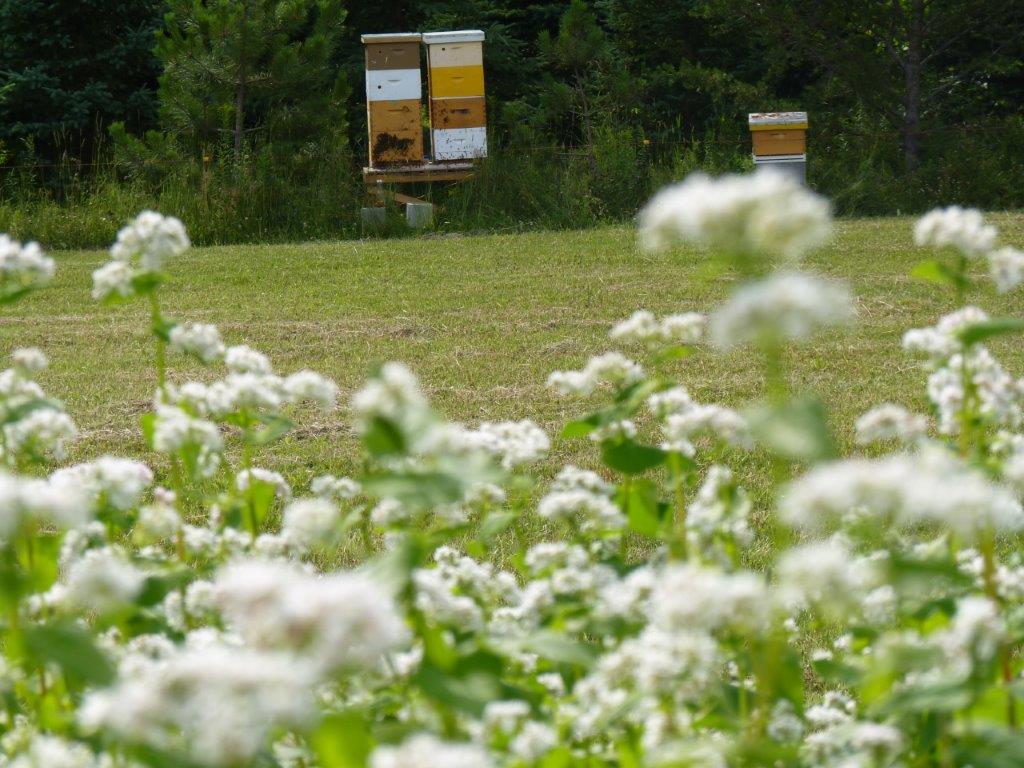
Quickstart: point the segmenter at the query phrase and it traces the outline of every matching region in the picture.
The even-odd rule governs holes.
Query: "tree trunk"
[[[239,56],[236,82],[235,103],[234,150],[234,159],[237,164],[241,160],[242,140],[244,129],[245,105],[247,78],[247,38],[249,15],[249,2],[246,0],[243,4],[239,45]]]
[[[922,54],[925,32],[925,0],[912,0],[909,10],[908,41],[907,55],[904,66],[904,102],[903,147],[906,170],[913,171],[918,168],[920,160],[920,120],[921,98]]]

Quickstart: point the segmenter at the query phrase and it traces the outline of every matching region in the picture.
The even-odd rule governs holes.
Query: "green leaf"
[[[277,416],[269,416],[260,418],[264,426],[257,430],[246,432],[246,441],[253,445],[260,446],[269,444],[277,440],[289,431],[294,426],[293,422],[288,419]]]
[[[151,330],[156,337],[169,343],[171,331],[178,325],[177,321],[172,320],[162,317],[158,317],[151,323]]]
[[[631,530],[653,538],[658,536],[661,525],[661,510],[657,486],[650,481],[640,479],[623,486],[619,491],[620,504],[624,510]]]
[[[480,525],[479,534],[480,538],[485,541],[489,541],[499,534],[506,530],[515,523],[518,517],[517,513],[504,510],[490,512],[484,519]]]
[[[953,287],[966,287],[970,282],[958,272],[938,260],[927,260],[916,265],[911,271],[911,276],[921,281]]]
[[[310,737],[310,743],[318,758],[318,764],[324,768],[364,768],[375,743],[369,732],[369,723],[365,712],[350,710],[331,714],[325,717]]]
[[[966,347],[996,336],[1024,332],[1024,319],[1005,317],[1003,318],[996,318],[983,322],[971,324],[960,330],[958,334],[959,339]]]
[[[605,443],[602,449],[602,459],[606,466],[623,473],[632,475],[639,474],[664,463],[667,457],[667,452],[657,447],[642,445],[630,440],[625,440],[615,443]]]
[[[156,413],[145,413],[140,418],[140,427],[147,445],[152,451],[154,443]]]
[[[464,676],[458,677],[448,673],[425,660],[413,678],[415,683],[426,695],[442,704],[477,717],[481,716],[486,705],[500,697],[502,689],[497,675],[487,672],[472,672]]]
[[[550,630],[542,630],[525,638],[520,645],[521,649],[534,653],[552,662],[590,668],[598,654],[591,646],[573,639],[563,634]]]
[[[131,284],[136,293],[143,294],[151,293],[163,282],[165,278],[163,274],[158,272],[151,272],[150,271],[137,273],[131,280]]]
[[[406,453],[408,448],[404,434],[392,421],[376,415],[370,422],[368,429],[363,435],[363,444],[367,451],[375,456],[386,456]]]
[[[790,402],[782,406],[757,409],[747,416],[756,439],[777,454],[794,461],[817,461],[836,456],[836,450],[827,423],[827,414],[823,403],[816,398],[806,398]]]
[[[39,660],[58,664],[67,675],[87,683],[100,686],[110,684],[115,678],[113,665],[94,643],[92,636],[85,630],[73,624],[65,622],[31,626],[24,631],[24,641],[29,653]]]
[[[143,583],[142,590],[135,600],[135,604],[143,607],[155,605],[163,601],[170,592],[187,584],[192,580],[194,573],[188,568],[167,573],[147,577]]]
[[[362,481],[364,488],[371,494],[381,497],[393,498],[405,504],[420,508],[428,508],[458,502],[463,497],[463,485],[459,478],[444,473],[434,472],[394,472],[368,475]]]
[[[564,438],[571,439],[585,437],[594,431],[598,426],[594,417],[589,417],[584,419],[572,421],[566,424],[562,431],[561,436]]]

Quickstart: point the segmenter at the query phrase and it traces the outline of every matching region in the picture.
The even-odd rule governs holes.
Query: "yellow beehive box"
[[[423,134],[420,116],[422,95],[420,53],[421,35],[416,33],[362,35],[361,40],[365,46],[367,113],[370,167],[380,167],[388,165],[422,163],[424,158]]]
[[[427,48],[428,80],[430,103],[432,155],[435,161],[472,159],[487,156],[486,117],[483,60],[484,33],[478,30],[423,33],[423,41]]]
[[[808,125],[807,112],[774,112],[772,113],[751,113],[747,118],[752,137],[753,153],[756,157],[805,155],[806,151],[806,133]]]

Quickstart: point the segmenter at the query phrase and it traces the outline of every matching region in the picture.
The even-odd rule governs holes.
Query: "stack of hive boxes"
[[[362,35],[361,39],[365,46],[367,108],[370,167],[379,167],[422,163],[424,158],[423,132],[421,122],[421,102],[422,96],[420,54],[420,44],[422,36],[418,33]]]
[[[427,49],[432,154],[434,161],[460,160],[485,157],[487,153],[486,121],[482,45],[485,33],[478,30],[424,33],[421,37]]]
[[[802,182],[806,181],[806,133],[808,126],[808,116],[806,112],[779,112],[775,113],[752,113],[747,117],[752,138],[754,160],[757,167],[771,167],[792,174]]]

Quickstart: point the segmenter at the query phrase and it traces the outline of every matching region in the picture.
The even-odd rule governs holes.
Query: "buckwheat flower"
[[[490,702],[485,706],[482,717],[484,726],[487,730],[509,733],[516,731],[520,724],[530,716],[530,707],[527,702],[520,700],[503,700]]]
[[[909,412],[903,407],[891,404],[884,404],[871,409],[859,417],[855,425],[856,443],[863,445],[890,440],[894,440],[904,445],[911,445],[927,435],[928,421],[926,416]]]
[[[632,420],[626,419],[622,419],[601,425],[594,429],[588,436],[591,441],[599,443],[610,440],[616,441],[627,440],[635,438],[638,432],[636,425]]]
[[[1012,247],[1005,247],[988,253],[988,259],[990,274],[999,292],[1006,293],[1016,288],[1024,279],[1024,252]]]
[[[182,649],[160,663],[144,666],[135,674],[118,682],[114,687],[88,693],[78,712],[78,721],[86,733],[106,731],[121,740],[164,750],[181,749],[202,765],[225,766],[249,766],[264,749],[270,734],[282,728],[304,728],[314,721],[316,712],[311,688],[316,681],[308,666],[288,654],[258,651],[213,640]]]
[[[683,182],[666,188],[655,195],[639,215],[640,244],[647,250],[662,250],[678,242],[710,247],[724,253],[797,259],[823,242],[831,231],[831,208],[828,202],[788,176],[767,169],[751,175],[728,175],[713,179],[701,173],[692,174]]]
[[[236,486],[239,491],[246,492],[254,481],[273,486],[277,498],[284,501],[290,499],[292,491],[290,486],[280,473],[258,467],[255,467],[238,472],[236,476]]]
[[[0,234],[0,298],[14,297],[25,291],[39,287],[49,282],[55,273],[55,263],[52,259],[44,255],[39,245],[33,241],[24,245],[5,234]]]
[[[1000,614],[998,606],[986,597],[969,596],[958,601],[956,612],[950,625],[940,636],[940,641],[946,654],[954,661],[965,656],[982,661],[988,661],[994,658],[1006,634],[1006,627]]]
[[[284,381],[284,389],[293,401],[307,400],[314,402],[322,411],[330,411],[335,407],[339,391],[337,385],[332,381],[312,371],[304,370],[288,376]]]
[[[896,756],[903,750],[905,741],[903,734],[898,728],[887,724],[868,722],[860,722],[855,725],[850,739],[852,744],[856,749],[869,751],[877,755],[883,755],[890,759]]]
[[[402,525],[412,519],[412,511],[398,500],[393,498],[384,498],[377,503],[370,512],[370,520],[377,527],[390,527]]]
[[[689,410],[693,403],[688,390],[681,386],[676,386],[669,389],[650,395],[646,401],[647,408],[657,419],[663,419],[672,414],[681,413]]]
[[[523,724],[520,730],[509,743],[509,750],[514,756],[527,763],[534,763],[542,758],[560,744],[557,731],[547,724],[531,720]]]
[[[473,447],[484,451],[496,457],[504,468],[509,469],[539,461],[545,457],[550,448],[550,440],[544,430],[531,420],[523,420],[515,422],[484,422],[476,429],[467,431],[468,444]]]
[[[800,273],[781,273],[739,288],[711,318],[711,335],[715,344],[724,348],[750,343],[761,344],[777,344],[804,340],[822,329],[849,324],[856,315],[849,290],[842,284]]]
[[[732,410],[718,405],[693,404],[688,409],[668,415],[663,426],[663,432],[667,441],[666,448],[673,450],[679,450],[688,456],[694,454],[691,442],[705,435],[734,447],[747,449],[753,446],[749,425],[744,417]]]
[[[52,408],[37,408],[18,420],[4,425],[3,430],[6,448],[12,455],[27,451],[38,454],[52,454],[58,461],[66,457],[66,444],[77,437],[77,429],[71,417],[63,411]]]
[[[951,206],[944,208],[935,208],[917,221],[914,228],[914,241],[919,247],[954,248],[969,258],[979,256],[991,251],[995,247],[998,236],[996,228],[986,223],[983,214],[975,209],[966,209],[959,206]]]
[[[113,296],[128,297],[134,293],[133,283],[134,273],[132,266],[126,262],[114,260],[95,270],[92,274],[93,283],[92,298],[98,300],[103,300]]]
[[[841,520],[852,512],[872,516],[881,521],[891,520],[899,526],[912,526],[925,522],[947,525],[965,537],[973,537],[984,531],[1016,532],[1024,528],[1024,511],[1012,492],[1006,487],[992,482],[982,473],[966,466],[955,457],[936,447],[913,454],[899,454],[878,459],[854,459],[819,465],[784,488],[779,501],[781,518],[794,527],[818,529]]]
[[[127,510],[136,506],[145,492],[153,482],[153,472],[144,464],[133,460],[107,456],[95,460],[59,470],[51,476],[51,481],[59,484],[68,483],[85,490],[93,499],[93,504],[104,503],[118,510]]]
[[[155,503],[140,507],[137,525],[137,529],[152,538],[158,540],[171,538],[181,530],[182,524],[181,517],[173,505],[173,501],[169,503],[163,500],[159,500]]]
[[[768,735],[775,741],[784,742],[798,741],[803,735],[804,731],[804,723],[796,713],[793,704],[787,699],[780,699],[773,705],[766,730]]]
[[[348,501],[358,496],[362,489],[359,483],[347,477],[337,477],[330,475],[322,475],[313,479],[310,486],[310,491],[316,496],[336,501]]]
[[[340,520],[338,509],[332,502],[322,498],[297,499],[286,507],[283,514],[282,533],[300,546],[308,548],[321,543],[327,543],[336,531]]]
[[[846,617],[858,607],[864,594],[874,585],[876,578],[869,564],[863,560],[854,558],[846,546],[836,539],[821,542],[811,542],[791,549],[782,554],[776,568],[777,586],[780,600],[787,609],[795,611],[810,608],[816,608],[833,617]]]
[[[169,344],[172,349],[185,353],[193,355],[205,363],[210,363],[223,357],[225,353],[225,347],[220,337],[219,330],[214,324],[188,323],[174,326],[169,333]]]
[[[179,255],[189,248],[190,244],[184,225],[176,218],[148,210],[142,212],[131,222],[120,230],[110,252],[113,259],[128,263],[137,262],[143,270],[151,272],[159,271],[167,259]]]
[[[637,342],[646,344],[658,339],[660,335],[660,325],[653,313],[645,310],[635,311],[631,317],[618,323],[610,330],[609,337],[613,340],[627,342]]]
[[[705,551],[709,550],[717,537],[724,536],[741,545],[749,544],[753,535],[749,525],[749,517],[752,507],[750,499],[746,492],[736,484],[733,473],[729,468],[714,464],[709,470],[696,496],[687,508],[686,522],[692,538]]]
[[[612,351],[591,358],[581,371],[555,371],[549,377],[546,385],[561,394],[589,395],[600,385],[605,383],[618,387],[627,387],[642,380],[645,375],[641,367],[618,352]]]
[[[11,355],[13,366],[22,376],[29,378],[38,373],[46,369],[48,365],[48,360],[45,354],[37,348],[20,348],[14,350]]]
[[[236,345],[226,349],[224,358],[227,368],[234,373],[272,374],[272,367],[269,360],[266,356],[246,345]]]
[[[768,621],[772,610],[768,589],[762,577],[748,572],[728,573],[691,564],[669,566],[663,569],[651,595],[652,623],[666,630],[694,631],[701,630],[712,632],[725,627],[752,629],[763,627]]]
[[[483,748],[476,745],[448,742],[443,741],[432,735],[423,733],[410,736],[399,746],[379,746],[370,754],[369,768],[491,768],[494,764],[489,755]]]
[[[683,345],[693,345],[703,341],[708,319],[706,315],[694,312],[669,315],[662,319],[659,328],[659,335],[661,340],[667,343]]]
[[[962,331],[970,326],[988,321],[990,316],[982,310],[972,306],[968,306],[943,316],[934,327],[907,330],[903,337],[902,344],[905,351],[927,357],[934,364],[940,364],[964,348],[959,336]]]
[[[24,751],[4,763],[7,768],[99,768],[100,763],[86,745],[54,736],[38,734],[34,735]]]
[[[537,515],[547,520],[578,523],[583,530],[610,531],[622,529],[626,522],[625,517],[614,502],[605,496],[599,495],[587,490],[553,491],[542,498],[537,506]]]
[[[158,404],[153,425],[153,447],[158,453],[175,454],[188,447],[196,449],[198,453],[197,462],[200,473],[205,477],[211,477],[220,465],[220,455],[223,450],[223,441],[217,425],[211,422],[193,417],[181,409],[173,406]]]
[[[342,668],[358,669],[378,665],[385,654],[398,649],[407,642],[408,632],[391,595],[375,581],[362,574],[341,572],[321,576],[307,574],[296,565],[279,561],[245,560],[229,566],[218,574],[215,587],[217,600],[230,627],[254,647],[300,652],[306,662],[326,674]]]
[[[551,485],[551,491],[587,490],[595,494],[609,496],[614,492],[614,486],[604,480],[595,472],[581,469],[573,465],[566,465],[560,471]]]
[[[132,601],[141,591],[146,575],[118,552],[109,548],[89,550],[71,565],[66,580],[66,599],[71,605],[100,613],[107,613]]]

